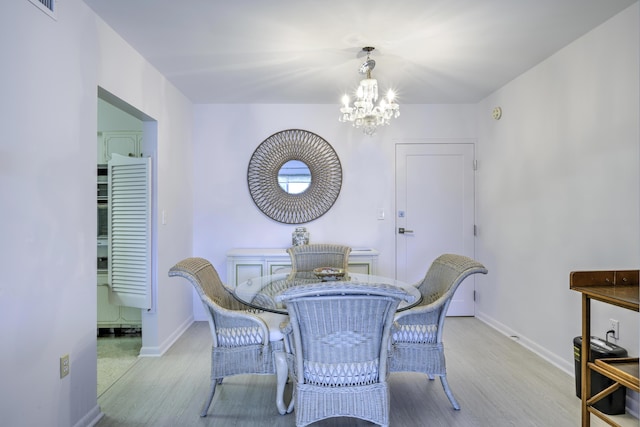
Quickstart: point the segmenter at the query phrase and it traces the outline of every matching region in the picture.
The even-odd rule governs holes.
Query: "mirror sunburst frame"
[[[342,168],[336,152],[328,142],[316,134],[308,131],[297,129],[279,131],[265,139],[255,150],[250,160],[247,175],[249,191],[256,206],[271,219],[285,224],[303,224],[318,218],[324,214],[333,206],[341,190],[342,178]],[[283,190],[278,182],[278,174],[283,165],[290,160],[300,160],[308,166],[311,176],[311,183],[304,192],[297,194],[290,194]]]

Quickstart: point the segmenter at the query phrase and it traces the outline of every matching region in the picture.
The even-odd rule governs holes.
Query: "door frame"
[[[459,154],[463,156],[465,163],[461,166],[465,175],[462,179],[462,185],[468,184],[471,194],[464,192],[462,201],[471,210],[470,217],[463,213],[463,229],[460,235],[462,239],[458,244],[463,246],[455,251],[457,253],[474,258],[475,254],[476,203],[476,152],[477,140],[472,138],[448,139],[435,138],[433,139],[422,139],[400,140],[395,141],[395,208],[394,214],[395,218],[395,262],[396,278],[400,280],[407,279],[400,272],[401,268],[412,268],[406,265],[403,267],[399,261],[402,239],[411,238],[399,235],[399,227],[413,228],[412,223],[406,223],[405,218],[400,216],[400,211],[407,209],[407,201],[401,206],[402,195],[399,194],[400,168],[401,163],[400,154],[400,146],[425,146],[425,151],[429,145],[435,149],[431,155],[435,156],[440,155],[435,147],[443,147],[442,155],[457,155],[456,150],[447,151],[443,146],[466,146],[459,149]],[[453,300],[450,309],[452,315],[475,315],[474,295],[475,287],[475,281],[472,276],[465,280],[465,298],[467,302],[461,301],[457,304]],[[441,252],[454,252],[454,250],[444,248],[435,254],[430,254],[434,257]],[[425,265],[420,280],[430,265]]]
[[[157,238],[158,228],[158,215],[157,198],[158,190],[157,167],[151,167],[151,174],[151,249],[151,309],[142,311],[141,315],[142,329],[142,347],[140,351],[140,356],[159,356],[160,343],[157,331],[159,327],[157,308],[158,258]],[[98,85],[98,98],[142,121],[142,153],[146,156],[151,157],[152,166],[157,164],[157,158],[158,124],[157,120],[141,111]]]

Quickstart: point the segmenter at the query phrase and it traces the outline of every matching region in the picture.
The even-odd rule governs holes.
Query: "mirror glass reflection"
[[[304,162],[297,160],[289,160],[281,167],[278,173],[278,183],[283,190],[289,194],[299,194],[304,192],[311,184],[311,175],[310,170]]]

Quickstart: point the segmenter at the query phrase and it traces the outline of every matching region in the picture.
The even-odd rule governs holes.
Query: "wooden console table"
[[[622,426],[618,422],[618,416],[612,417],[597,410],[593,406],[596,402],[623,386],[640,393],[639,380],[639,358],[623,358],[591,360],[590,342],[591,330],[591,299],[638,312],[639,308],[639,270],[625,270],[623,271],[575,271],[570,273],[570,289],[582,293],[582,310],[581,389],[582,427],[590,427],[590,414],[594,414],[608,424],[614,426]],[[591,371],[597,372],[613,380],[613,385],[591,397]]]

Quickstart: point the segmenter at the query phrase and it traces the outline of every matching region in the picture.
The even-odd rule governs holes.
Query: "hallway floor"
[[[142,343],[142,339],[140,329],[123,329],[121,335],[102,329],[97,340],[97,396],[100,396],[116,382],[137,362]]]

